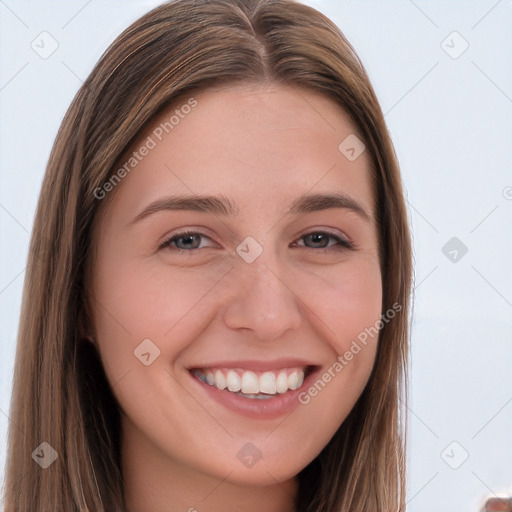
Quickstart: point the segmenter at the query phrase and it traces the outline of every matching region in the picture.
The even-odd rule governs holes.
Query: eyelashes
[[[186,231],[174,235],[164,241],[158,248],[161,249],[168,248],[183,251],[183,250],[190,251],[196,250],[200,248],[197,243],[200,238],[205,238],[211,241],[211,238],[206,235],[199,232],[191,231]],[[177,241],[186,241],[186,247],[177,247]],[[218,245],[213,242],[215,246],[219,247]]]
[[[303,241],[307,240],[314,245],[311,247],[304,245],[304,247],[308,247],[312,249],[321,250],[326,250],[330,247],[335,250],[350,249],[348,250],[354,249],[354,246],[347,240],[337,235],[328,232],[322,231],[313,231],[309,233],[301,236],[299,240]],[[327,246],[315,247],[314,244],[322,244],[325,240],[329,241],[329,239],[336,242],[333,244],[329,244]],[[294,247],[298,246],[296,242],[294,242]]]
[[[344,238],[326,231],[316,230],[303,235],[290,245],[293,247],[309,248],[316,252],[324,252],[350,250],[356,249],[351,242]],[[201,249],[210,247],[219,248],[219,246],[208,236],[203,233],[195,231],[188,230],[173,235],[165,240],[158,246],[158,250],[167,249],[181,253],[186,252],[195,252]],[[202,239],[206,239],[210,242],[206,245],[202,244]],[[297,242],[303,242],[301,245]]]

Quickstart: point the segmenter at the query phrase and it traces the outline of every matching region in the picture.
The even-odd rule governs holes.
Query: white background
[[[511,147],[512,143],[512,4],[510,0],[473,1],[309,1],[341,27],[364,62],[386,116],[404,176],[414,237],[415,263],[415,305],[413,330],[409,422],[409,512],[478,511],[487,495],[512,492],[512,240],[510,226],[512,203]],[[159,1],[31,1],[0,0],[0,145],[0,466],[4,465],[12,370],[29,236],[44,169],[59,124],[76,91],[106,47],[127,26]],[[30,45],[45,30],[58,42],[59,48],[48,59],[42,59]],[[469,250],[464,256],[458,248],[454,263],[441,250],[452,237],[457,237]]]

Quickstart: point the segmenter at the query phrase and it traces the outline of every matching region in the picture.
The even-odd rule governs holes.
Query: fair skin
[[[310,388],[350,346],[359,333],[380,319],[382,292],[369,164],[366,152],[351,162],[337,149],[341,141],[357,130],[340,106],[321,95],[273,84],[234,86],[195,95],[197,106],[172,129],[117,186],[103,206],[95,231],[96,251],[92,275],[93,337],[98,346],[105,371],[122,411],[122,461],[126,506],[128,512],[224,512],[243,511],[292,512],[297,475],[324,448],[348,414],[366,385],[375,359],[377,339],[370,340],[308,403],[299,403],[295,394]],[[306,370],[306,380],[296,391],[263,394],[269,401],[237,396],[230,407],[234,392],[201,381],[196,374],[215,373],[220,365],[222,373],[252,371],[258,380],[267,369],[275,374]],[[237,212],[162,209],[136,218],[153,202],[177,195],[213,196],[231,201]],[[292,203],[302,196],[335,193],[346,196],[343,204],[288,211]],[[176,109],[176,105],[161,114],[132,146],[135,151],[161,122]],[[144,339],[152,340],[144,351],[147,361],[157,346],[161,354],[147,366],[133,354]],[[250,263],[236,247],[250,235],[258,245],[242,245],[248,255],[261,246],[263,252]],[[159,249],[162,243],[185,230],[199,234],[177,238]],[[272,414],[265,408],[274,401],[278,405]],[[285,396],[293,397],[284,406]]]

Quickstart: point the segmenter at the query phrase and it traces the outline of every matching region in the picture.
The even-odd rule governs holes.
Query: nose
[[[245,329],[250,331],[259,339],[263,341],[269,341],[277,339],[289,330],[297,329],[301,322],[300,299],[291,288],[291,284],[284,277],[282,269],[275,261],[269,266],[269,261],[263,255],[251,264],[243,263],[236,271],[233,282],[233,291],[224,313],[224,321],[229,328],[237,330]]]

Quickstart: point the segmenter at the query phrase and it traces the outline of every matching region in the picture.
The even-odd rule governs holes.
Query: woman
[[[20,324],[13,392],[5,496],[6,511],[232,511],[393,511],[405,509],[404,411],[411,262],[410,241],[399,170],[380,107],[361,63],[335,24],[313,9],[292,1],[177,0],[158,7],[134,23],[108,49],[78,93],[64,119],[51,154],[35,220]]]

